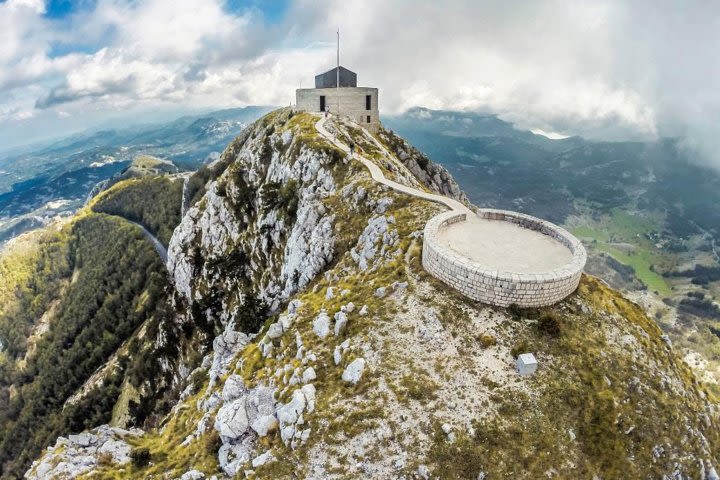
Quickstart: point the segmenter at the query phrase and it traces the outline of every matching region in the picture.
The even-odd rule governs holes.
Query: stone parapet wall
[[[477,213],[479,217],[490,220],[505,221],[548,235],[567,247],[574,254],[571,262],[563,266],[541,274],[504,272],[490,269],[442,245],[439,239],[438,232],[450,224],[466,220],[467,213],[451,211],[440,214],[432,218],[425,226],[422,259],[423,267],[431,274],[470,298],[488,304],[505,307],[514,304],[523,307],[535,307],[551,305],[570,295],[577,287],[587,259],[585,248],[580,241],[567,231],[549,222],[527,215],[509,211],[489,209],[480,209]]]

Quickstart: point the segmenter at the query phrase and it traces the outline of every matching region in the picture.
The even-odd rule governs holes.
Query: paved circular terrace
[[[544,273],[571,262],[573,255],[569,248],[552,237],[531,229],[524,228],[515,223],[499,220],[493,220],[474,215],[468,215],[465,221],[448,224],[438,231],[438,240],[441,245],[448,248],[489,269],[519,273]]]
[[[523,307],[534,307],[550,305],[563,299],[577,289],[587,258],[586,252],[580,241],[565,230],[549,222],[527,215],[509,211],[482,209],[475,213],[462,203],[444,196],[425,192],[387,179],[375,163],[355,152],[354,157],[367,167],[373,179],[398,191],[445,205],[451,210],[430,218],[424,229],[422,260],[423,267],[434,276],[472,299],[498,306],[516,305]],[[349,153],[349,147],[338,140],[324,128],[325,118],[320,117],[315,126],[319,133],[342,150]],[[385,155],[391,155],[374,138],[370,136]]]
[[[424,231],[423,266],[427,271],[472,299],[486,303],[501,306],[516,304],[522,307],[534,307],[550,305],[563,299],[577,288],[586,260],[586,252],[581,242],[565,230],[551,223],[528,215],[503,210],[479,209],[477,215],[451,211],[435,216],[427,223]],[[472,235],[487,232],[502,235],[497,238],[477,238],[474,243],[472,238],[454,241],[453,236],[460,235],[464,231]],[[514,234],[507,236],[508,231]]]

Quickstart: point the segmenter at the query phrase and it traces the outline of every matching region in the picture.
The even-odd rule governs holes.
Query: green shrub
[[[496,345],[497,341],[495,337],[489,334],[485,333],[478,335],[478,340],[484,348],[488,348],[488,347]]]
[[[277,208],[287,218],[292,221],[295,219],[299,201],[297,193],[298,187],[298,181],[293,179],[283,184],[276,182],[272,182],[264,185],[261,191],[261,197],[265,212],[272,210]]]
[[[414,374],[404,376],[400,381],[400,386],[404,389],[407,396],[415,400],[422,401],[429,401],[436,398],[436,391],[439,387],[428,376],[420,373],[412,373]]]
[[[215,456],[222,445],[219,433],[213,428],[206,436],[206,441],[205,448],[206,452],[210,455]]]
[[[561,333],[562,329],[562,325],[561,320],[558,314],[552,311],[547,311],[542,313],[537,323],[537,328],[540,333],[553,337],[558,337]]]
[[[511,354],[513,358],[517,358],[521,353],[524,353],[530,351],[530,347],[531,348],[529,344],[526,340],[522,340],[513,346],[511,350]]]
[[[144,447],[139,447],[141,448],[136,448],[131,451],[130,456],[133,466],[138,468],[142,468],[148,465],[151,459],[151,455],[149,449]]]

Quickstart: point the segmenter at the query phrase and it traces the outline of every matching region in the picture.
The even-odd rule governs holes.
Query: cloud
[[[153,63],[126,55],[123,50],[113,51],[102,49],[66,75],[65,81],[36,102],[36,107],[41,109],[68,103],[82,99],[89,100],[104,100],[108,105],[119,106],[133,101],[152,100],[160,100],[166,97],[171,97],[177,91],[174,87],[175,71],[162,64]]]
[[[720,94],[715,79],[720,78],[720,62],[716,61],[720,43],[720,3],[641,0],[629,3],[618,0],[567,2],[556,0],[521,2],[459,0],[441,3],[419,0],[344,2],[330,2],[330,8],[308,0],[300,0],[295,11],[307,35],[322,38],[336,24],[342,28],[344,64],[358,72],[360,82],[381,86],[381,102],[387,112],[401,111],[415,105],[446,109],[481,110],[498,114],[524,128],[533,128],[565,135],[580,135],[597,139],[635,139],[652,140],[662,136],[683,136],[685,145],[697,152],[704,161],[720,166],[720,123]]]
[[[358,73],[360,83],[379,87],[382,113],[396,113],[417,105],[441,109],[476,110],[495,113],[525,129],[603,139],[654,139],[660,136],[680,136],[688,149],[701,152],[704,161],[719,165],[718,151],[720,100],[714,81],[720,77],[720,63],[715,60],[720,44],[720,4],[701,2],[676,3],[668,0],[625,2],[617,0],[571,2],[548,0],[508,3],[500,0],[458,0],[442,3],[426,0],[397,0],[329,1],[295,0],[282,20],[267,23],[258,7],[232,12],[223,0],[96,0],[63,20],[51,21],[44,16],[45,6],[40,0],[9,0],[0,6],[0,111],[35,111],[38,122],[43,110],[62,111],[78,119],[96,120],[119,109],[152,111],[161,108],[219,108],[249,104],[291,104],[295,87],[311,84],[313,75],[335,64],[335,27],[342,28],[341,62]],[[10,136],[13,117],[6,114],[0,137]],[[60,44],[67,53],[58,56],[51,53]]]

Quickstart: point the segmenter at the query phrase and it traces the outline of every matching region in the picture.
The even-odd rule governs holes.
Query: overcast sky
[[[683,136],[686,145],[701,152],[704,161],[720,165],[720,1],[568,1],[536,0],[521,2],[466,0],[427,1],[415,0],[280,0],[276,1],[206,0],[0,0],[0,149],[100,125],[152,121],[202,109],[257,105],[289,105],[294,99],[294,88],[311,85],[315,74],[332,67],[335,61],[335,29],[341,29],[341,64],[357,72],[359,84],[379,87],[382,113],[397,113],[414,106],[493,112],[523,128],[603,139],[652,139],[661,136]]]

